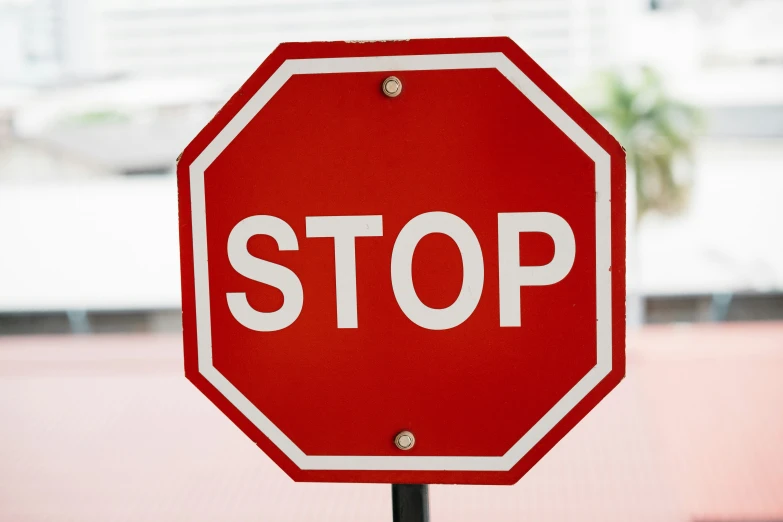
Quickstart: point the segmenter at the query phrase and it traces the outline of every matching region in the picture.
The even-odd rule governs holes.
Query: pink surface
[[[644,410],[655,427],[656,438],[667,466],[667,475],[688,509],[691,518],[699,520],[783,520],[783,325],[779,324],[742,324],[703,328],[673,327],[649,329],[635,341],[633,373],[629,372],[629,380],[638,381],[646,391]]]
[[[182,374],[181,345],[177,336],[54,337],[0,338],[0,520],[5,521],[214,521],[364,521],[391,520],[390,487],[382,485],[295,484],[187,382]],[[514,487],[432,486],[432,521],[513,520],[554,521],[580,520],[623,521],[714,519],[783,519],[783,333],[783,323],[745,325],[649,328],[629,339],[628,378],[523,479]]]

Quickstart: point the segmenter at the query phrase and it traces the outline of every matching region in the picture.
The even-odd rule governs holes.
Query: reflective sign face
[[[508,38],[359,43],[282,44],[186,149],[178,165],[186,376],[296,481],[507,484],[516,482],[620,381],[624,374],[625,177],[623,151],[614,139]]]

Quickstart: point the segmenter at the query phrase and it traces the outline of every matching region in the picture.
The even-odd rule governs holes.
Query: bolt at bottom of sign
[[[397,448],[403,450],[409,450],[414,446],[415,442],[415,437],[411,432],[407,431],[403,431],[397,434],[394,441]]]

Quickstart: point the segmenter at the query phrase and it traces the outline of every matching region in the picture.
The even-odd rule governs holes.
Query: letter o
[[[443,330],[455,327],[462,323],[472,314],[479,302],[483,288],[484,278],[484,266],[481,246],[474,232],[466,222],[454,214],[443,212],[429,212],[417,216],[409,221],[400,231],[392,251],[391,266],[392,287],[397,301],[404,314],[417,325],[430,330]],[[431,308],[422,303],[415,291],[412,278],[412,259],[416,246],[423,237],[433,233],[441,233],[450,237],[458,247],[462,258],[463,268],[463,281],[459,296],[450,306],[440,309]]]

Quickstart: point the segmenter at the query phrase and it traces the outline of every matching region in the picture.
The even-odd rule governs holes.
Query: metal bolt
[[[402,83],[398,78],[394,76],[390,76],[383,81],[382,85],[382,89],[384,94],[389,97],[397,97],[401,93],[402,89]]]
[[[415,442],[415,437],[411,432],[407,431],[402,431],[395,436],[394,442],[397,448],[401,450],[410,450],[414,446]]]

